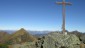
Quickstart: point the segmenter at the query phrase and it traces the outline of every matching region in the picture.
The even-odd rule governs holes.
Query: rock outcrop
[[[59,33],[51,33],[46,36],[45,37],[43,40],[42,38],[40,42],[39,40],[38,47],[43,48],[80,48],[79,44],[80,44],[79,38],[75,35],[72,34],[66,35]]]
[[[80,48],[80,43],[79,39],[76,35],[70,34],[65,35],[60,33],[54,32],[56,33],[50,33],[47,35],[43,37],[36,42],[31,42],[30,44],[30,42],[22,44],[17,44],[13,45],[13,48],[20,48],[18,47],[23,48]]]

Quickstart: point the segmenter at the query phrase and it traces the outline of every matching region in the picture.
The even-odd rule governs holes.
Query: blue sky
[[[24,28],[28,30],[41,30],[39,31],[47,30],[52,31],[61,30],[62,20],[62,6],[60,5],[58,5],[54,2],[58,2],[63,0],[0,0],[0,29],[3,30],[14,30],[22,28]],[[66,0],[67,2],[71,2],[72,4],[72,6],[68,6],[67,4],[66,8],[66,29],[70,31],[77,30],[83,32],[85,32],[85,0]]]

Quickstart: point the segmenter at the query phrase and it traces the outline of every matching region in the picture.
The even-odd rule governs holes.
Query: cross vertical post
[[[63,22],[62,27],[62,31],[65,35],[66,30],[65,32],[66,29],[65,28],[65,22],[66,18],[65,20],[66,16],[65,12],[66,8],[65,9],[66,5],[71,5],[71,3],[69,2],[65,2],[65,0],[62,1],[64,2],[55,2],[59,5],[62,5],[62,12],[63,20],[62,18]]]

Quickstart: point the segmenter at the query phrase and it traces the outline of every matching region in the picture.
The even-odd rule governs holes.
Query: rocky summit
[[[78,37],[76,35],[70,34],[65,35],[61,33],[55,32],[54,33],[50,33],[47,35],[41,38],[36,42],[27,42],[23,44],[20,44],[12,45],[13,48],[80,48],[80,41]]]
[[[43,48],[78,48],[80,43],[79,38],[75,35],[72,34],[66,35],[59,33],[51,33],[46,36],[45,37],[43,45],[42,43]]]

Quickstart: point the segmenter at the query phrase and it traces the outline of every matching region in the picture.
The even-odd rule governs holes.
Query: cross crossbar
[[[69,2],[55,2],[59,5],[73,5]]]

